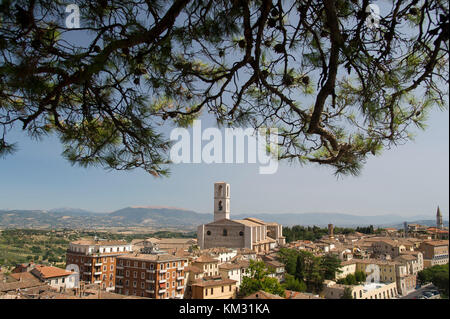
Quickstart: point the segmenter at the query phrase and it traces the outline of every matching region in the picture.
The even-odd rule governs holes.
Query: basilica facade
[[[224,182],[218,182],[214,184],[214,221],[210,223],[198,226],[197,233],[198,244],[201,249],[205,249],[217,247],[236,248],[247,248],[259,252],[268,251],[276,247],[285,243],[285,238],[282,234],[282,225],[265,222],[256,218],[247,218],[240,220],[230,220],[230,185]]]

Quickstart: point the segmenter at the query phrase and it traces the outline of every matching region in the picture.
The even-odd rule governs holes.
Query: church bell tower
[[[443,221],[441,212],[439,207],[439,205],[437,209],[436,220],[436,225],[437,229],[443,229]]]
[[[229,219],[230,211],[230,184],[223,182],[215,182],[214,185],[214,221],[225,219]]]

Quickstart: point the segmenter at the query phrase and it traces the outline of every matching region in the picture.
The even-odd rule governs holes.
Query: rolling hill
[[[213,221],[213,214],[202,214],[192,211],[179,208],[163,207],[128,207],[109,213],[97,213],[84,210],[68,208],[63,208],[48,210],[0,210],[0,228],[61,228],[86,229],[112,227],[150,227],[155,228],[168,227],[186,230],[195,230],[198,225]],[[397,215],[361,216],[337,213],[305,213],[301,214],[233,214],[232,219],[242,219],[248,217],[255,217],[268,222],[276,222],[286,226],[300,225],[325,227],[330,223],[342,227],[351,227],[372,225],[376,226],[401,228],[404,221],[432,226],[436,225],[433,216],[422,216],[404,217]],[[443,223],[448,226],[448,220]]]

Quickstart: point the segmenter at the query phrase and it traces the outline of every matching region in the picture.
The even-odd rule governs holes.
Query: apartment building
[[[424,268],[431,267],[435,265],[441,265],[449,263],[449,252],[448,254],[449,240],[439,240],[437,241],[425,241],[420,244],[419,249],[423,254],[423,258]]]
[[[135,253],[131,254],[123,255],[117,257],[116,283],[115,292],[120,294],[158,299],[183,298],[185,291],[185,268],[188,264],[188,259],[167,254],[156,254]]]
[[[115,283],[116,263],[116,257],[122,254],[129,254],[132,250],[132,245],[124,241],[85,240],[70,242],[66,255],[66,265],[77,266],[71,268],[77,268],[80,275],[80,280],[86,282],[91,283],[100,284],[102,289],[109,291],[114,290]]]
[[[237,288],[239,288],[241,283],[241,265],[237,263],[224,263],[219,266],[219,271],[223,278],[227,278],[229,279],[236,280],[236,284]]]
[[[191,265],[199,268],[203,270],[205,276],[215,276],[219,275],[219,260],[211,257],[207,255],[202,255],[191,262]]]
[[[398,257],[401,254],[407,251],[412,251],[413,247],[410,245],[406,245],[397,241],[396,241],[389,239],[383,239],[376,241],[372,242],[372,246],[373,252],[376,255],[384,255],[384,256],[388,255],[392,258]]]
[[[209,277],[204,277],[201,279],[194,281],[191,286],[192,292],[192,299],[232,299],[236,298],[236,280],[225,278],[221,276],[213,276]]]

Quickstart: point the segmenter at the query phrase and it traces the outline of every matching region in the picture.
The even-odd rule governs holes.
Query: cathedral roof
[[[243,220],[233,220],[236,222],[242,224],[246,226],[254,227],[257,226],[261,226],[261,224],[254,222],[250,220],[245,219]]]

